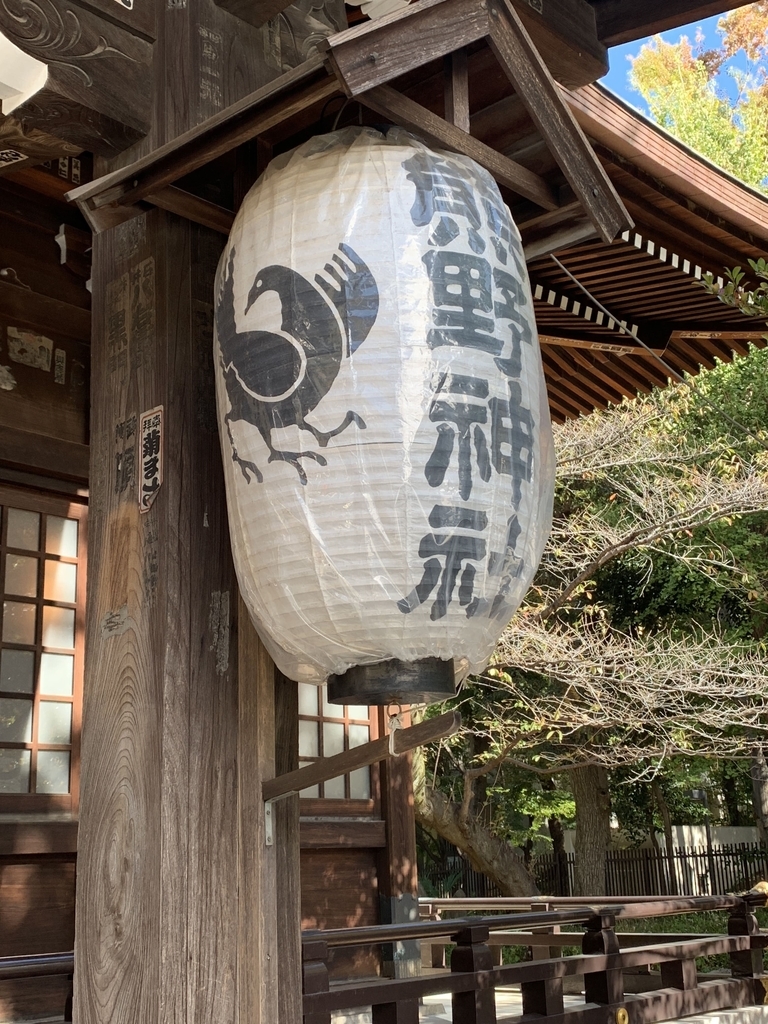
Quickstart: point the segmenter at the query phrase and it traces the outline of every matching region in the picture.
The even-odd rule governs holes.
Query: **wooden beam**
[[[476,0],[422,0],[419,4],[354,27],[331,38],[325,44],[353,95],[388,81],[416,66],[423,65],[486,36],[487,16],[484,3]],[[516,9],[539,50],[543,54],[554,77],[569,89],[583,86],[603,76],[609,70],[606,49],[598,39],[594,12],[587,0],[548,0],[545,4],[531,3],[527,0],[513,0]]]
[[[610,68],[606,45],[599,40],[593,5],[585,0],[546,0],[542,3],[529,0],[511,0],[515,9],[554,78],[567,88],[578,88],[602,78]]]
[[[327,758],[323,758],[307,766],[262,784],[262,797],[264,801],[276,800],[382,760],[390,756],[390,736],[378,739]],[[392,743],[394,755],[402,754],[426,743],[453,735],[459,730],[462,716],[457,712],[452,711],[409,728],[396,731]]]
[[[144,197],[147,203],[183,217],[193,222],[212,229],[225,236],[229,234],[235,217],[235,213],[174,186],[169,185]]]
[[[0,461],[16,466],[45,472],[61,478],[79,481],[87,481],[89,476],[89,446],[4,425],[0,429]]]
[[[694,19],[698,21],[749,4],[751,0],[656,0],[645,0],[641,3],[624,0],[598,0],[595,5],[598,36],[603,43],[609,47],[651,35],[686,24]]]
[[[672,339],[678,338],[723,340],[729,343],[734,340],[753,341],[757,341],[765,339],[766,335],[766,331],[714,330],[710,331],[704,330],[690,330],[683,329],[673,331],[671,335]]]
[[[0,280],[0,319],[40,330],[54,332],[89,344],[91,335],[91,314],[89,310]]]
[[[417,4],[378,19],[361,24],[326,40],[321,46],[327,52],[331,65],[348,95],[353,97],[390,81],[398,76],[485,38],[489,28],[486,0],[421,0]]]
[[[490,45],[510,81],[522,99],[577,197],[603,240],[609,243],[623,230],[634,224],[593,150],[560,93],[552,77],[513,7],[505,0],[488,0],[490,15]]]
[[[542,345],[552,345],[560,347],[589,350],[608,353],[618,356],[635,356],[652,360],[655,356],[662,356],[664,350],[658,349],[647,350],[639,345],[622,345],[613,343],[569,337],[557,336],[549,334],[539,334],[539,340]]]
[[[469,86],[467,53],[464,48],[447,55],[444,59],[445,91],[445,120],[468,135],[470,132]]]
[[[102,211],[116,208],[121,219],[138,215],[143,210],[136,204],[147,196],[156,195],[179,179],[233,149],[291,118],[298,112],[338,94],[339,84],[326,73],[319,58],[313,58],[287,73],[136,162],[69,192],[67,197],[79,205],[96,230],[102,230],[100,219]]]
[[[346,820],[339,818],[325,821],[300,820],[300,848],[316,849],[326,847],[335,848],[350,847],[358,849],[376,849],[385,848],[387,844],[386,824],[384,820]]]
[[[369,90],[360,96],[361,101],[367,106],[398,124],[412,128],[440,144],[469,157],[486,168],[503,185],[549,210],[556,209],[557,197],[553,189],[539,176],[494,150],[387,85],[382,85]]]

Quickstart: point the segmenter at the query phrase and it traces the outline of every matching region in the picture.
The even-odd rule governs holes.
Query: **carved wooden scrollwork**
[[[35,129],[54,135],[71,145],[107,156],[113,155],[140,139],[149,129],[152,45],[143,38],[68,0],[0,0],[0,32],[23,51],[48,65],[48,77],[44,87],[14,110],[14,116],[26,132]]]

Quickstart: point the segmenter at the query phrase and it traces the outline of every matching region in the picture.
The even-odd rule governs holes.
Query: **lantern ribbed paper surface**
[[[320,684],[331,674],[386,660],[454,659],[457,677],[482,668],[529,585],[550,528],[554,474],[551,432],[531,295],[517,231],[490,175],[468,158],[430,149],[403,130],[348,129],[320,137],[275,160],[248,194],[237,216],[217,274],[214,358],[232,544],[242,594],[270,654],[288,677]]]

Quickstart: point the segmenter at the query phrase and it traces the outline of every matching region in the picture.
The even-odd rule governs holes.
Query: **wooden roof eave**
[[[768,243],[768,204],[765,197],[714,164],[635,111],[600,85],[595,84],[573,91],[563,90],[569,106],[585,134],[650,174],[660,182],[671,186],[677,193],[763,241]]]
[[[344,91],[395,122],[413,128],[447,148],[468,155],[487,168],[499,182],[546,211],[555,211],[563,204],[569,213],[574,195],[598,235],[607,241],[634,224],[604,169],[576,121],[509,0],[426,0],[403,11],[330,37],[326,59],[336,74],[332,78],[318,55],[141,160],[69,193],[69,198],[78,203],[94,231],[100,231],[138,215],[149,203],[226,233],[235,214],[177,187],[180,179],[227,152]],[[548,181],[391,87],[389,81],[479,40],[487,42],[507,79],[511,82],[571,186],[572,194],[564,203]],[[586,227],[569,225],[567,241],[583,236]],[[536,251],[546,251],[546,239],[538,238]]]

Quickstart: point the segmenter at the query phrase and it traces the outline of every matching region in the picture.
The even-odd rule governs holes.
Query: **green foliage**
[[[768,90],[764,68],[768,27],[768,4],[761,2],[730,13],[718,23],[722,43],[716,50],[702,51],[700,37],[695,48],[684,35],[676,44],[667,43],[659,35],[643,46],[631,65],[630,83],[646,100],[653,119],[685,143],[747,184],[768,191]],[[738,97],[733,102],[717,85],[717,76],[724,72],[737,80]],[[745,52],[751,67],[746,74],[736,70],[732,59],[740,50]]]

